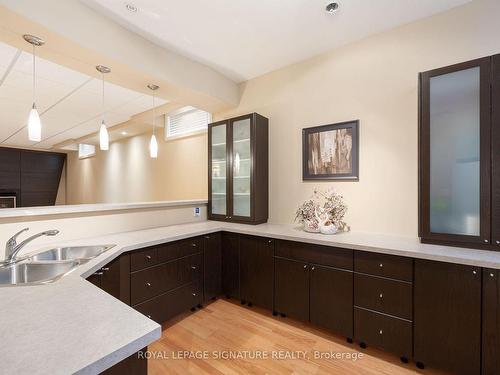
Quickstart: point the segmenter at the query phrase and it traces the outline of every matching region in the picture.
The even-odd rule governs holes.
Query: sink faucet
[[[39,237],[44,236],[55,236],[60,232],[57,230],[50,230],[39,233],[32,236],[17,244],[17,237],[24,232],[29,230],[29,228],[24,228],[8,240],[6,244],[5,251],[5,257],[4,264],[12,264],[18,261],[16,257],[20,250],[26,245],[30,242]]]

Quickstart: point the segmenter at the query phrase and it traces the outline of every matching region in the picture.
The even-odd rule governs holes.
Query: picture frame
[[[359,181],[359,120],[354,120],[338,123],[306,128],[302,129],[302,158],[303,180],[334,180],[355,181]]]

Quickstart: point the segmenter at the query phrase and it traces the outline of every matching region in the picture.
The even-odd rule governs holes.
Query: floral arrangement
[[[332,188],[323,192],[315,189],[311,198],[307,200],[297,208],[295,220],[304,225],[304,230],[311,232],[321,232],[327,234],[331,234],[335,233],[339,230],[344,231],[349,231],[350,229],[343,219],[347,211],[347,206],[343,200],[343,196],[339,194]]]

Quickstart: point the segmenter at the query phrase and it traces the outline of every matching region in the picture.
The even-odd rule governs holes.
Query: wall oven
[[[0,193],[0,209],[9,208],[15,208],[17,207],[16,202],[16,194],[10,194]]]

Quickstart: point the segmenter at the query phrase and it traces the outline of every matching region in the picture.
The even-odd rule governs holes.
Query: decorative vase
[[[337,226],[336,226],[329,220],[322,223],[321,222],[319,228],[321,233],[324,234],[329,235],[336,234],[338,230]]]
[[[303,230],[307,232],[314,233],[319,233],[320,231],[318,223],[316,220],[304,220],[303,225]]]

